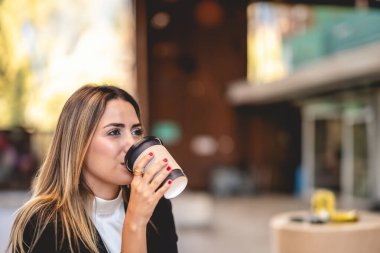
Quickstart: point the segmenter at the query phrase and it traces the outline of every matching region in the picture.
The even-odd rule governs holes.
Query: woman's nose
[[[126,139],[124,146],[124,149],[125,155],[129,150],[137,141],[135,138],[132,137],[134,136],[128,136]]]

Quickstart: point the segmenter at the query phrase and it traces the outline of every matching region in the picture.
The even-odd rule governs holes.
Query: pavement
[[[202,201],[196,201],[197,197],[205,198],[205,195],[188,194],[183,196],[179,196],[178,199],[173,199],[173,210],[177,225],[177,231],[179,238],[178,246],[181,253],[195,253],[199,252],[216,253],[271,253],[271,233],[269,224],[271,218],[275,215],[283,212],[299,210],[304,210],[308,208],[308,203],[299,198],[288,195],[284,196],[280,195],[244,196],[237,197],[217,198],[209,197],[212,216],[206,221],[205,217],[201,216],[204,224],[199,221],[192,224],[187,222],[186,215],[177,211],[187,209],[192,215],[197,216],[198,204]]]

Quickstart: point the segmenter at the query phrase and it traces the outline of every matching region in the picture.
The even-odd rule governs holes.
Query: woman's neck
[[[106,183],[106,182],[98,180],[93,176],[86,173],[88,172],[84,171],[84,180],[86,185],[88,186],[95,196],[105,200],[110,200],[115,199],[118,195],[120,191],[120,186],[118,185]]]
[[[89,186],[94,195],[99,198],[106,200],[112,200],[116,198],[119,194],[121,189],[120,186],[114,185],[111,186],[109,185],[101,187],[102,186]]]

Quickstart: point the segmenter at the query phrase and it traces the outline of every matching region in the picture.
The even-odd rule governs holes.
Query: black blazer
[[[157,205],[153,213],[151,220],[155,227],[154,227],[149,223],[147,227],[147,253],[178,253],[177,244],[178,237],[176,233],[172,210],[171,202],[163,197]],[[59,241],[61,228],[58,222],[58,236],[56,237],[53,223],[49,223],[34,248],[30,253],[66,253],[70,252],[67,240],[62,244],[62,248],[58,249],[59,242],[58,244],[56,240],[57,237]],[[33,238],[35,224],[32,219],[27,225],[24,234],[24,241],[27,246],[29,246]],[[99,243],[98,241],[98,248],[101,253],[107,253],[107,250],[98,232]],[[79,244],[81,253],[91,253],[84,245],[81,241]]]

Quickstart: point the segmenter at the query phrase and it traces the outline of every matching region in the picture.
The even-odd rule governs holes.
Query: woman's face
[[[106,199],[112,199],[116,197],[119,191],[121,185],[129,185],[132,179],[132,174],[126,168],[124,164],[124,156],[132,145],[142,138],[143,130],[134,108],[130,103],[120,99],[115,99],[109,101],[96,129],[85,158],[85,166],[83,172],[84,178],[87,184],[96,196]]]

